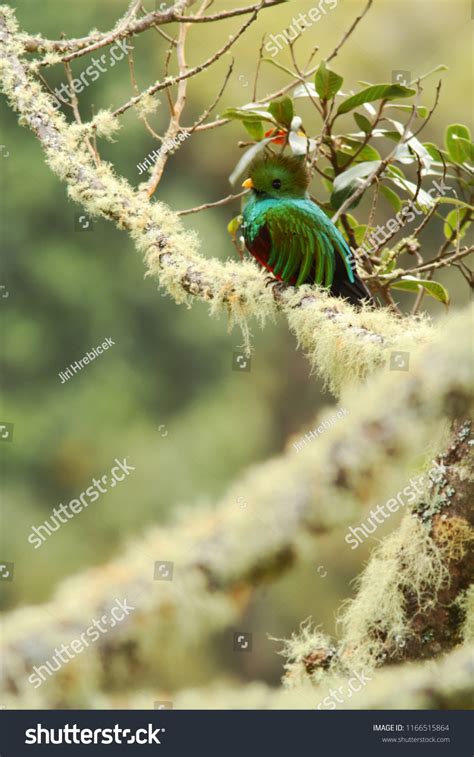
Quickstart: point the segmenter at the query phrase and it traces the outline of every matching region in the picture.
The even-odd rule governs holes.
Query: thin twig
[[[425,129],[426,126],[429,122],[437,106],[439,101],[442,84],[441,78],[438,83],[436,88],[435,99],[434,103],[427,116],[417,131],[414,132],[413,137],[417,137],[420,132]]]
[[[78,99],[73,86],[73,78],[71,68],[69,63],[65,63],[64,65],[71,95],[71,107],[76,121],[79,125],[83,125],[82,119],[80,113]],[[86,136],[84,141],[97,167],[100,163],[100,158],[98,153],[88,136]]]
[[[175,212],[179,216],[183,216],[195,213],[211,208],[222,206],[242,197],[249,191],[245,190],[237,194],[233,194],[215,202],[208,203],[192,208]]]
[[[222,97],[227,85],[233,71],[234,65],[234,58],[232,60],[226,74],[223,84],[216,97],[214,101],[205,110],[198,118],[191,127],[182,127],[190,134],[191,134],[198,130],[200,126],[217,106]]]
[[[144,32],[153,26],[163,25],[177,22],[194,23],[211,23],[251,13],[276,6],[287,0],[262,0],[260,3],[227,11],[223,11],[209,16],[187,16],[175,11],[177,7],[182,6],[182,2],[177,2],[169,9],[162,11],[154,11],[139,19],[135,19],[126,25],[119,22],[112,32],[93,34],[82,38],[54,40],[45,39],[40,36],[22,36],[22,42],[29,53],[43,50],[59,52],[72,51],[63,58],[63,62],[69,62],[74,59],[90,53],[114,42],[118,39],[128,38]]]
[[[263,105],[282,96],[291,90],[295,86],[295,82],[293,81],[281,88],[264,97],[259,99],[255,104]],[[220,127],[231,122],[231,119],[218,118],[214,121],[207,124],[203,124],[196,129],[196,131],[204,131]],[[308,78],[313,75],[317,69],[317,67],[313,67],[312,69],[304,73],[304,77]]]
[[[136,80],[134,62],[133,51],[129,50],[128,53],[128,58],[131,84],[134,91],[138,94],[140,91]],[[140,116],[140,120],[142,120],[146,128],[151,135],[160,142],[162,139],[159,134],[155,131],[149,122],[145,115]]]
[[[255,74],[253,92],[252,97],[252,101],[255,102],[257,98],[257,92],[258,82],[261,66],[263,56],[263,52],[265,41],[265,35],[263,35],[259,51],[258,57]]]
[[[340,50],[360,22],[368,12],[373,3],[373,0],[368,0],[367,4],[359,16],[355,19],[353,23],[347,32],[343,36],[331,54],[326,58],[326,62],[329,62],[337,56]]]
[[[236,34],[231,36],[228,42],[219,50],[204,62],[169,80],[165,79],[165,81],[157,82],[139,95],[132,98],[123,105],[114,111],[112,115],[116,117],[122,114],[135,105],[146,95],[152,95],[160,91],[178,83],[183,80],[188,79],[200,73],[211,66],[229,50],[244,33],[257,17],[259,11],[263,6],[264,2],[261,2],[248,21],[243,24]]]
[[[452,263],[466,257],[474,252],[474,246],[471,246],[462,248],[458,251],[450,254],[445,255],[441,258],[436,258],[421,265],[409,269],[409,273],[417,273],[429,271],[433,271],[451,264]]]

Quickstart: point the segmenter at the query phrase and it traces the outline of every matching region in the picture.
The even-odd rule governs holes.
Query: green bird
[[[371,301],[372,297],[356,273],[351,250],[338,229],[319,207],[310,199],[308,191],[310,176],[301,157],[290,157],[272,154],[256,159],[248,168],[248,177],[242,184],[251,191],[243,209],[243,235],[248,250],[256,260],[282,282],[296,286],[308,283],[315,283],[329,289],[332,294],[346,299],[354,304],[360,304],[364,300]]]

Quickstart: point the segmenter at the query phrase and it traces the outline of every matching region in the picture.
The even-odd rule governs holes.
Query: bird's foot
[[[282,283],[280,279],[271,274],[269,274],[265,276],[265,287],[269,286],[270,285],[280,284]]]
[[[273,293],[275,296],[275,290],[279,294],[287,288],[287,284],[281,280],[271,275],[267,275],[265,278],[265,287],[271,286],[274,287]]]

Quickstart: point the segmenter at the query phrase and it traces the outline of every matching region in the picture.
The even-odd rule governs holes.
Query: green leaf
[[[332,206],[336,209],[340,207],[343,203],[372,172],[375,171],[380,164],[380,160],[361,163],[354,165],[346,171],[340,174],[334,179],[333,190],[330,201]],[[350,206],[355,207],[361,201],[361,196]]]
[[[393,190],[386,186],[381,183],[379,187],[381,193],[390,204],[395,211],[395,212],[399,212],[402,206],[402,202],[398,196]]]
[[[389,179],[394,185],[403,190],[413,198],[414,198],[417,191],[417,185],[405,179],[399,179],[398,177],[390,176]],[[424,190],[420,188],[417,196],[416,205],[424,210],[430,209],[434,203],[434,199]]]
[[[449,295],[446,289],[440,283],[433,281],[415,278],[414,276],[406,275],[399,281],[392,284],[390,288],[393,289],[418,292],[422,287],[426,292],[426,293],[447,306],[449,303]]]
[[[243,121],[243,125],[246,129],[252,138],[257,142],[264,138],[265,134],[263,126],[261,121]]]
[[[437,197],[439,204],[449,204],[458,206],[462,208],[469,209],[474,213],[474,207],[465,202],[455,198],[445,197]]]
[[[423,169],[429,170],[433,161],[432,157],[416,136],[409,131],[408,138],[404,144],[400,144],[396,154],[396,159],[402,162],[411,162],[414,160],[413,153],[417,155],[422,163]],[[401,137],[405,134],[405,126],[398,121],[391,118],[386,119],[393,124]],[[408,160],[408,155],[411,158]]]
[[[367,225],[366,224],[362,224],[353,228],[353,234],[356,242],[359,247],[362,243],[366,233],[367,229]]]
[[[351,228],[354,228],[359,225],[357,220],[352,214],[346,213],[346,218]]]
[[[239,178],[240,179],[251,163],[264,148],[271,142],[271,138],[265,138],[250,147],[241,157],[229,178],[230,184],[235,185]]]
[[[313,83],[309,82],[305,82],[304,84],[301,84],[296,87],[293,92],[293,98],[299,98],[310,97],[315,99],[319,99],[316,89]]]
[[[333,189],[333,184],[331,180],[330,179],[326,179],[321,177],[321,180],[328,194],[331,194]]]
[[[407,104],[393,104],[391,103],[386,106],[389,108],[395,109],[406,112],[412,112],[412,106]],[[425,106],[419,105],[421,106],[417,106],[417,113],[421,118],[426,118],[429,112],[428,108]]]
[[[370,145],[364,145],[357,156],[356,162],[360,162],[380,160],[381,157],[378,151]],[[344,138],[344,141],[341,145],[341,150],[348,155],[353,155],[361,148],[361,142],[348,138]]]
[[[439,72],[442,71],[447,71],[450,69],[444,64],[440,64],[426,73],[419,77],[417,77],[416,82],[420,82],[423,81],[434,74]]]
[[[445,238],[450,240],[454,232],[454,239],[462,239],[465,235],[472,221],[464,221],[462,228],[459,229],[459,233],[457,233],[460,226],[462,219],[464,219],[466,212],[459,209],[453,209],[446,217],[443,229]]]
[[[342,169],[352,162],[352,159],[350,154],[349,153],[345,153],[341,151],[336,151],[336,153],[335,154],[338,168]]]
[[[394,155],[394,160],[405,165],[409,165],[415,163],[416,159],[414,153],[410,149],[407,143],[400,143],[396,148]]]
[[[357,185],[379,167],[380,161],[377,160],[359,164],[338,175],[334,180],[334,188],[339,190],[351,185]]]
[[[395,99],[401,97],[411,97],[416,94],[416,90],[397,84],[381,84],[369,87],[343,101],[339,107],[336,115],[346,113],[365,103],[381,99]]]
[[[383,266],[379,273],[384,275],[392,272],[396,266],[397,260],[398,255],[388,248],[384,248],[381,252],[380,256]]]
[[[272,101],[269,106],[269,111],[270,113],[278,123],[289,129],[294,116],[294,112],[292,100],[288,97],[285,97],[279,100]]]
[[[396,142],[400,142],[401,138],[401,136],[397,131],[389,130],[384,130],[384,132],[383,136],[386,138]]]
[[[357,124],[362,131],[366,134],[370,132],[372,127],[371,121],[362,114],[355,112],[353,116]]]
[[[355,217],[349,213],[345,214],[346,221],[348,226],[353,230],[360,224]],[[341,219],[339,218],[336,224],[337,228],[340,230],[343,235],[347,233],[344,225]]]
[[[263,109],[259,110],[257,109],[235,108],[227,108],[221,115],[222,118],[255,123],[263,120],[271,123],[277,125],[275,118],[267,111]]]
[[[237,235],[238,230],[241,225],[242,221],[242,215],[239,215],[231,219],[226,229],[234,241]]]
[[[470,131],[467,127],[461,124],[453,124],[447,127],[445,135],[445,145],[451,160],[460,164],[465,162],[472,161],[472,147]]]
[[[460,137],[458,138],[457,147],[464,153],[464,158],[463,162],[474,163],[474,144],[469,140]]]
[[[405,175],[402,170],[398,167],[392,164],[390,165],[389,165],[387,169],[387,173],[390,175],[394,175],[402,179],[405,179]]]
[[[436,144],[428,142],[424,143],[423,142],[423,146],[427,151],[431,157],[434,161],[442,163],[442,159],[441,154],[446,157],[446,153],[440,150]]]
[[[345,188],[338,190],[332,192],[330,199],[331,204],[335,211],[342,206],[345,201],[352,195],[356,187],[347,186]],[[358,197],[349,207],[352,209],[358,206],[362,198]]]
[[[327,68],[326,62],[322,60],[315,75],[315,86],[317,92],[323,100],[330,100],[337,94],[343,82],[343,78],[331,70]]]

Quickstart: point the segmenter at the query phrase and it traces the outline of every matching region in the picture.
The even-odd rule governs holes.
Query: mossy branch
[[[409,508],[398,528],[381,542],[372,554],[369,563],[358,580],[358,591],[355,598],[346,603],[340,615],[343,634],[340,642],[336,645],[308,623],[303,624],[301,631],[285,643],[283,654],[288,658],[286,683],[290,686],[299,685],[309,679],[316,685],[326,676],[340,675],[352,670],[370,671],[383,665],[412,660],[432,659],[466,641],[471,641],[474,633],[474,614],[469,592],[474,588],[474,514],[472,508],[474,484],[471,422],[459,425],[445,452],[438,457],[422,494]]]
[[[433,661],[390,666],[376,672],[366,686],[339,705],[332,699],[337,709],[358,709],[369,710],[388,709],[425,710],[448,709],[471,709],[474,692],[474,678],[472,674],[472,662],[474,654],[474,645],[458,649]],[[338,692],[340,686],[347,690],[348,677],[335,677],[316,687],[302,687],[293,689],[271,688],[260,682],[255,681],[243,686],[233,686],[227,682],[219,682],[205,688],[191,688],[172,694],[174,709],[255,709],[317,709],[318,705],[328,696],[330,688]],[[122,692],[100,699],[100,706],[110,708],[153,709],[154,702],[170,698],[170,692],[149,690],[137,692]],[[403,690],[403,699],[399,694]]]
[[[209,15],[185,15],[183,11],[195,4],[196,0],[176,0],[170,7],[146,13],[143,17],[137,19],[137,9],[132,7],[117,23],[114,29],[108,33],[92,32],[87,36],[82,38],[54,40],[45,39],[40,35],[23,35],[22,40],[28,52],[68,52],[67,60],[71,60],[87,53],[111,44],[118,39],[130,38],[146,31],[151,28],[181,22],[188,23],[208,23],[250,14],[263,9],[273,7],[287,0],[267,0],[244,7],[232,9]]]
[[[23,123],[34,132],[43,147],[48,165],[68,187],[68,195],[92,215],[108,218],[130,233],[137,247],[144,255],[149,274],[159,277],[160,286],[165,287],[177,302],[189,302],[196,297],[211,304],[211,312],[224,311],[228,313],[230,325],[238,323],[242,329],[246,346],[250,350],[250,319],[255,318],[261,323],[280,310],[286,317],[300,344],[308,355],[314,368],[334,393],[339,393],[344,385],[364,377],[389,361],[391,350],[407,350],[432,338],[432,330],[427,320],[399,318],[384,310],[363,309],[358,311],[316,287],[265,287],[265,273],[252,263],[222,262],[199,255],[196,235],[183,230],[178,216],[161,202],[151,202],[143,190],[136,191],[106,163],[95,164],[87,148],[87,139],[93,131],[99,136],[109,136],[120,127],[118,120],[107,111],[100,111],[90,125],[68,124],[64,116],[54,109],[52,99],[33,74],[25,57],[24,35],[20,34],[13,11],[7,6],[0,6],[0,76],[3,90]]]
[[[432,658],[464,641],[466,613],[461,607],[464,594],[474,582],[474,510],[473,440],[470,423],[465,423],[458,428],[448,449],[439,457],[440,471],[428,486],[426,493],[405,517],[397,531],[383,541],[373,555],[359,582],[359,593],[343,614],[343,624],[345,629],[341,661],[349,665],[351,659],[367,659],[373,664],[380,664],[386,660],[397,661]],[[469,624],[474,623],[474,616],[469,618]]]
[[[231,488],[215,511],[188,511],[174,527],[152,529],[118,560],[65,581],[49,604],[14,611],[6,617],[4,627],[4,677],[7,700],[37,707],[40,693],[43,706],[84,706],[96,692],[153,681],[154,685],[169,660],[178,659],[189,646],[237,620],[256,586],[285,572],[308,548],[309,539],[355,521],[363,508],[375,500],[385,499],[404,486],[416,459],[425,458],[425,465],[447,440],[449,420],[467,414],[471,400],[470,321],[468,314],[452,317],[436,342],[413,357],[410,373],[389,373],[371,378],[363,392],[348,391],[343,400],[349,414],[298,453],[291,451],[251,470]],[[101,636],[84,654],[68,662],[36,691],[28,680],[33,668],[51,657],[55,648],[79,636],[94,618],[99,618],[117,598],[126,598],[135,610],[112,633]],[[174,561],[174,581],[153,581],[154,562],[162,560]],[[311,550],[318,548],[313,539]]]

